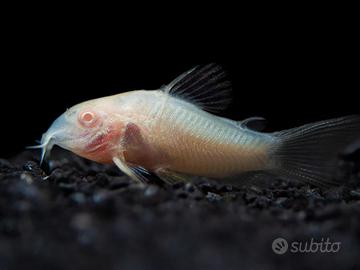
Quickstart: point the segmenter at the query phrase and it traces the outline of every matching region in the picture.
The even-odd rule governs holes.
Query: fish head
[[[105,98],[101,98],[81,103],[72,107],[57,118],[43,135],[41,140],[42,156],[41,161],[50,152],[55,144],[78,155],[92,160],[104,163],[111,162],[113,154],[120,140],[121,122],[118,121],[113,112],[114,111],[113,104]]]

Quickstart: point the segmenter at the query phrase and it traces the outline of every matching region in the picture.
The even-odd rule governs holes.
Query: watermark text
[[[312,238],[308,241],[295,241],[289,242],[283,238],[276,238],[272,243],[272,249],[275,254],[283,255],[287,252],[294,253],[336,253],[340,251],[341,247],[341,242],[333,242],[328,238],[321,238],[320,240],[316,240]]]

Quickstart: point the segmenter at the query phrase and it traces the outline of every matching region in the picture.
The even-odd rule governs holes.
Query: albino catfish
[[[202,67],[196,67],[181,75],[169,84],[152,91],[138,90],[100,98],[83,102],[72,107],[56,119],[46,133],[42,137],[41,144],[32,148],[42,148],[42,160],[55,144],[82,157],[101,163],[114,163],[124,173],[139,182],[146,182],[148,173],[152,172],[168,183],[186,179],[189,175],[212,177],[219,180],[247,172],[267,172],[321,186],[337,184],[331,177],[336,166],[338,152],[353,140],[360,137],[360,116],[354,115],[318,122],[287,130],[273,133],[263,133],[250,127],[262,121],[256,117],[241,121],[234,121],[209,113],[223,108],[231,101],[229,96],[231,85],[221,67],[214,64],[210,64]]]

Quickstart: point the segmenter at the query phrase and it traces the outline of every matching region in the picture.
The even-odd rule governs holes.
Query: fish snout
[[[48,130],[43,135],[41,140],[42,152],[42,161],[48,153],[49,154],[54,145],[57,145],[63,148],[70,150],[71,146],[69,142],[71,142],[74,138],[73,128],[67,119],[66,120],[65,114],[60,115],[52,124]]]
[[[64,114],[63,114],[57,118],[52,124],[45,134],[43,135],[42,139],[42,143],[48,143],[52,142],[54,144],[58,144],[66,140],[69,136],[69,125],[67,120],[66,119]]]

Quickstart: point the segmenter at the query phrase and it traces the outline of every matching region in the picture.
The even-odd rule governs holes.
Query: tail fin
[[[341,184],[334,179],[334,174],[337,168],[338,154],[349,144],[360,137],[360,115],[353,115],[344,117],[322,121],[287,130],[273,133],[274,137],[277,142],[273,148],[271,154],[274,163],[272,164],[276,174],[285,175],[294,179],[320,186],[327,186]]]

